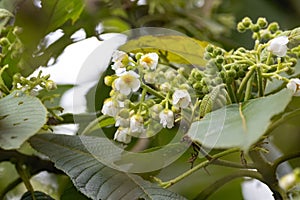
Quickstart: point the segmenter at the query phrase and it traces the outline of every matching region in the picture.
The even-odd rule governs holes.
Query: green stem
[[[271,63],[272,53],[270,52],[269,51],[268,56],[266,62],[267,65],[273,64]]]
[[[147,85],[143,83],[141,85],[142,88],[148,90],[146,91],[153,95],[160,98],[165,99],[165,96],[153,89]]]
[[[244,101],[246,101],[250,99],[251,97],[252,89],[252,85],[254,77],[254,73],[250,78],[248,82],[247,83],[245,94]]]
[[[257,82],[258,86],[257,84],[258,90],[258,96],[261,97],[262,97],[264,93],[264,89],[262,72],[260,67],[257,67],[256,72],[257,72],[256,77],[257,75]]]
[[[251,68],[243,79],[238,89],[237,93],[237,97],[240,99],[242,95],[243,91],[246,86],[248,81],[251,77],[255,71],[255,70],[254,66],[253,68]]]
[[[199,200],[206,199],[215,192],[227,183],[237,178],[244,177],[250,177],[254,178],[263,182],[262,176],[257,172],[256,171],[246,170],[240,170],[233,173],[218,180],[203,190],[201,192],[198,196],[194,198]]]
[[[25,185],[26,189],[31,193],[31,196],[33,200],[36,200],[34,193],[34,190],[30,182],[30,178],[31,176],[28,169],[26,165],[21,162],[17,162],[16,165],[16,167],[17,171]]]
[[[237,103],[238,101],[233,88],[232,84],[226,84],[226,89],[227,87],[228,94],[232,103]]]
[[[212,163],[217,159],[226,155],[236,152],[240,151],[240,149],[238,148],[233,148],[221,152],[212,156],[211,155],[212,160],[207,160],[201,163],[200,163],[191,169],[187,171],[175,178],[169,181],[164,182],[160,182],[159,180],[161,186],[165,188],[167,188],[171,186],[185,178],[193,173],[198,170],[207,166]]]

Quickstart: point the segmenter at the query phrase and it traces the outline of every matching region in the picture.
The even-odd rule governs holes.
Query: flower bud
[[[250,27],[251,24],[252,26],[252,21],[249,17],[245,17],[242,21],[243,26],[246,28]]]
[[[10,45],[10,41],[5,37],[4,37],[0,39],[0,44],[1,46],[5,46]]]
[[[242,24],[244,23],[239,22],[237,25],[237,30],[242,33],[243,32],[247,31],[246,30],[246,27]]]
[[[210,45],[210,44],[206,46],[205,50],[210,53],[213,53],[214,49],[213,45]]]
[[[139,53],[136,54],[135,57],[138,61],[144,54],[139,52]]]
[[[257,25],[261,28],[265,28],[268,24],[267,20],[265,19],[267,18],[259,17],[257,21]]]
[[[57,86],[55,82],[51,80],[48,80],[45,85],[45,88],[48,90],[53,90],[57,89]]]
[[[250,26],[251,30],[256,33],[257,32],[260,30],[260,26],[256,24],[252,24],[254,25]]]
[[[171,85],[168,83],[167,82],[163,83],[160,87],[160,90],[167,93],[168,92],[171,90]]]
[[[279,30],[280,27],[279,26],[277,22],[273,22],[269,24],[268,29],[269,30],[274,33]]]
[[[114,79],[112,76],[105,76],[104,81],[105,85],[110,86],[112,86],[112,81],[113,83]]]

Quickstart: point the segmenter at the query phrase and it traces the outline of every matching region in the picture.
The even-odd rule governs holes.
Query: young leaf
[[[283,112],[293,96],[290,90],[285,89],[275,94],[265,97],[255,99],[239,104],[233,104],[222,108],[205,115],[205,117],[199,121],[193,123],[188,133],[192,140],[199,142],[207,147],[214,148],[224,148],[239,147],[243,150],[248,151],[251,145],[258,141],[266,132],[271,122],[272,117]]]
[[[52,9],[50,15],[49,24],[47,32],[50,32],[55,30],[69,20],[71,20],[72,24],[76,23],[75,22],[80,16],[84,8],[84,1],[82,0],[71,0],[73,1],[65,0],[57,0],[53,1],[43,1],[42,9],[43,8],[47,9],[50,8]]]
[[[38,131],[46,122],[47,117],[47,113],[46,109],[39,99],[35,97],[24,94],[20,91],[14,91],[9,95],[1,99],[0,100],[0,148],[7,149],[16,149],[20,147],[24,142]]]
[[[123,172],[110,168],[101,163],[98,158],[86,148],[91,148],[82,142],[84,140],[90,138],[89,142],[98,141],[93,137],[83,137],[63,135],[47,134],[33,136],[30,140],[31,145],[37,150],[46,155],[49,156],[50,160],[54,162],[56,167],[64,171],[72,180],[77,189],[87,196],[93,199],[120,199],[124,200],[141,199],[162,199],[166,200],[177,199],[175,200],[186,199],[179,195],[164,189],[144,180],[140,177],[136,175]],[[98,151],[103,151],[107,150],[99,145],[98,147]]]
[[[206,62],[203,58],[203,56],[207,42],[205,42],[190,38],[186,36],[171,35],[163,36],[155,36],[147,35],[134,40],[131,40],[122,46],[121,45],[120,50],[136,53],[141,51],[146,53],[151,52],[162,52],[165,54],[167,51],[167,59],[171,62],[182,64],[193,64],[201,66],[204,66]]]

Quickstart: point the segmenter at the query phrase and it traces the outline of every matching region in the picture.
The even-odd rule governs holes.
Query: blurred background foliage
[[[250,33],[239,34],[235,29],[236,23],[247,15],[255,21],[259,17],[266,17],[269,22],[277,21],[283,29],[290,29],[300,25],[300,0],[151,0],[145,1],[121,0],[41,0],[41,5],[39,0],[0,0],[0,7],[7,9],[17,16],[6,23],[23,28],[18,37],[23,44],[23,53],[18,59],[16,64],[23,75],[30,75],[37,67],[51,65],[50,60],[54,60],[62,53],[66,46],[78,41],[71,36],[80,29],[85,30],[86,37],[97,36],[101,41],[101,34],[105,33],[120,32],[141,27],[163,27],[181,32],[188,36],[213,43],[229,49],[241,46],[251,48],[253,44]],[[211,166],[207,171],[200,171],[170,188],[191,199],[196,198],[199,189],[211,184],[216,179],[230,173],[229,169]],[[275,143],[285,152],[289,152],[295,149],[299,149],[299,118],[295,118],[275,131],[274,136]],[[189,169],[190,165],[186,163],[190,155],[186,154],[176,162],[161,171],[158,176],[163,179],[171,179],[167,175],[175,176]],[[240,185],[241,179],[229,184],[210,198],[213,199],[222,199],[225,195],[231,199],[242,199]],[[0,178],[0,191],[12,181],[17,176],[15,171],[11,169],[13,165],[6,163],[1,163]],[[48,194],[63,193],[66,200],[69,194],[74,198],[87,199],[82,196],[76,196],[76,191],[70,185],[66,184],[67,180],[63,178],[57,178],[54,182],[63,184],[66,190],[50,187]],[[55,41],[50,41],[46,35],[59,29],[63,35]],[[291,162],[293,167],[300,166],[299,159]],[[5,64],[2,58],[1,65]]]

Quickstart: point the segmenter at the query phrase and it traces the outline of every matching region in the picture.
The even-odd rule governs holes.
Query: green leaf
[[[148,36],[143,36],[137,39],[131,40],[119,48],[122,50],[128,52],[134,52],[132,53],[143,52],[145,53],[150,52],[161,52],[165,54],[167,51],[167,59],[171,62],[183,64],[192,64],[200,66],[204,66],[206,62],[203,58],[203,55],[205,51],[205,48],[208,43],[203,41],[201,41],[185,36],[172,35],[164,36],[154,36],[146,35]]]
[[[50,32],[55,30],[69,20],[71,20],[72,24],[76,23],[75,22],[80,16],[84,8],[84,1],[82,0],[71,0],[73,1],[67,0],[61,0],[51,1],[47,0],[42,2],[42,6],[47,9],[52,8],[50,15],[50,19],[48,28],[47,32]]]
[[[46,122],[47,117],[47,113],[46,109],[39,99],[35,97],[26,95],[19,91],[16,91],[1,99],[0,100],[0,148],[7,149],[16,149],[20,147],[24,142],[38,131]]]
[[[87,196],[93,199],[116,199],[129,200],[142,198],[147,199],[162,199],[166,200],[177,199],[175,200],[186,199],[179,195],[164,189],[144,180],[140,177],[136,175],[127,173],[110,168],[101,163],[102,158],[94,154],[95,151],[99,153],[103,152],[109,154],[109,149],[104,145],[108,142],[96,137],[59,135],[51,134],[44,134],[42,135],[36,135],[30,139],[30,143],[35,149],[48,156],[54,162],[56,167],[64,171],[70,177],[77,189]],[[119,155],[115,155],[114,159],[118,159]]]
[[[240,104],[232,104],[207,114],[204,118],[199,121],[193,123],[188,133],[192,140],[196,141],[210,148],[224,148],[239,147],[243,150],[248,151],[251,145],[258,141],[266,132],[273,116],[282,113],[290,101],[293,93],[288,89],[284,89],[276,94],[251,100]]]
[[[21,200],[54,200],[53,198],[46,194],[42,192],[38,191],[34,191],[34,195],[35,199],[33,199],[30,192],[28,191],[22,195]]]

